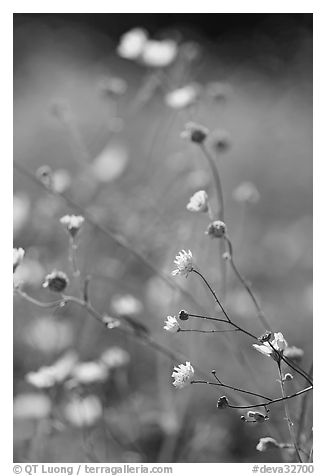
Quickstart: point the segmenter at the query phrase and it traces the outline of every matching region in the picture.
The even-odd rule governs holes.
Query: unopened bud
[[[213,221],[215,222],[210,223],[205,233],[209,236],[213,238],[220,238],[224,236],[226,232],[226,226],[224,222],[220,220]]]
[[[263,343],[264,342],[269,342],[272,336],[272,333],[270,331],[266,331],[265,333],[258,338],[259,341]]]
[[[217,408],[220,409],[224,409],[228,407],[229,406],[229,402],[226,396],[223,396],[219,398],[217,404]]]
[[[41,183],[48,189],[52,189],[53,185],[53,175],[52,171],[50,167],[46,165],[39,167],[36,172],[36,176]]]
[[[187,139],[191,140],[193,142],[198,144],[202,144],[205,140],[209,132],[209,130],[205,127],[199,124],[191,122],[190,122],[185,125],[185,130],[181,133],[181,137]]]
[[[178,315],[179,319],[184,321],[189,319],[189,315],[185,310],[181,310]]]

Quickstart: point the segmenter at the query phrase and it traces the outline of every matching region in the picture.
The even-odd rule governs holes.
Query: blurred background
[[[215,190],[209,166],[199,147],[179,137],[186,122],[195,121],[209,128],[208,147],[220,172],[225,201],[225,217],[237,265],[254,287],[274,331],[282,331],[289,344],[304,350],[301,366],[308,371],[312,360],[312,14],[14,14],[14,246],[26,249],[25,260],[16,273],[26,292],[44,302],[57,297],[42,288],[43,277],[54,269],[65,271],[70,278],[69,294],[79,295],[78,285],[72,275],[69,259],[69,237],[59,220],[62,216],[86,210],[92,220],[86,220],[78,236],[78,263],[82,279],[90,275],[90,295],[95,309],[113,316],[132,316],[148,327],[157,343],[180,352],[195,365],[209,372],[214,368],[223,382],[275,397],[281,395],[274,364],[255,351],[247,337],[235,334],[208,335],[197,333],[168,334],[162,329],[167,315],[177,315],[180,309],[214,315],[214,303],[197,276],[177,277],[166,283],[159,274],[172,272],[174,256],[182,249],[191,249],[198,267],[220,293],[222,284],[217,242],[204,235],[208,224],[206,215],[191,213],[185,208],[191,195],[204,188],[216,210]],[[289,441],[282,407],[275,406],[268,422],[261,425],[243,424],[237,411],[217,411],[216,402],[224,394],[237,403],[253,402],[242,396],[203,385],[194,385],[179,391],[172,386],[171,373],[177,363],[128,336],[106,330],[77,306],[42,309],[16,296],[14,302],[14,458],[16,462],[274,462],[293,457],[278,450],[259,452],[255,448],[260,437],[271,436],[285,443]],[[177,46],[177,56],[168,64],[157,64],[157,58],[140,61],[121,53],[121,37],[132,28],[142,28],[158,43],[170,40]],[[229,269],[225,305],[236,322],[258,335],[264,332],[251,302]],[[39,388],[26,380],[26,375],[61,359],[75,361],[74,374],[59,385]],[[55,193],[49,193],[35,178],[37,170],[45,164],[52,169]],[[311,435],[311,396],[306,401],[302,444],[309,443]],[[299,375],[287,385],[290,392],[304,387],[305,381]],[[290,410],[295,422],[300,414],[302,400],[292,401]],[[107,229],[124,242],[123,248],[94,222]],[[99,373],[98,363],[106,361],[105,371]]]

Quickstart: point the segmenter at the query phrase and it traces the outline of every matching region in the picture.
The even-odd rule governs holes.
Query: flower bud
[[[64,272],[55,270],[54,271],[46,276],[43,285],[44,288],[47,288],[55,292],[63,292],[69,283],[69,280],[67,276]]]
[[[229,406],[229,402],[226,396],[223,396],[219,398],[217,404],[217,408],[220,409],[224,409],[228,407]]]
[[[256,447],[257,450],[263,452],[270,449],[278,448],[281,446],[280,445],[274,438],[268,437],[262,437],[264,438],[260,438],[259,442]]]
[[[259,412],[249,411],[247,413],[247,418],[251,418],[256,422],[261,423],[265,421],[265,420],[269,418],[267,416]]]
[[[272,333],[270,331],[266,331],[265,333],[258,338],[259,341],[263,343],[264,342],[269,342],[272,336]]]
[[[49,166],[45,165],[40,167],[39,167],[36,172],[36,176],[41,183],[47,188],[52,190],[53,184],[53,174],[52,170]]]
[[[179,319],[184,321],[189,319],[189,315],[185,310],[181,310],[178,315]]]
[[[85,220],[84,221],[84,217],[80,216],[70,215],[64,215],[60,220],[61,224],[65,226],[68,232],[71,236],[73,238],[74,238],[80,229]]]
[[[181,137],[187,139],[188,139],[193,142],[198,144],[202,144],[205,140],[209,132],[208,129],[201,125],[196,123],[190,122],[185,125],[185,130],[181,133]]]
[[[224,236],[226,232],[226,226],[224,222],[220,220],[213,221],[215,222],[210,223],[205,233],[212,238],[220,238]]]

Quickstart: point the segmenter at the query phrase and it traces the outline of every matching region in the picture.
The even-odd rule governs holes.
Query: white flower
[[[143,306],[141,302],[137,298],[130,294],[124,295],[117,295],[113,296],[111,303],[111,308],[114,313],[120,316],[134,316],[138,314],[143,311]]]
[[[25,250],[22,248],[13,248],[13,272],[15,272],[15,271],[22,261],[24,257],[25,253]]]
[[[18,395],[14,398],[13,407],[13,415],[15,419],[41,419],[47,417],[50,413],[52,404],[50,399],[48,396],[37,393],[23,393]]]
[[[148,35],[146,31],[140,28],[135,28],[122,35],[117,50],[118,54],[122,57],[128,59],[135,59],[139,58],[143,51],[145,45],[147,41]]]
[[[199,86],[196,84],[190,84],[180,88],[176,89],[168,93],[165,97],[166,104],[170,107],[174,109],[181,109],[189,106],[193,104],[198,99],[199,91]]]
[[[164,329],[169,332],[174,333],[178,332],[180,329],[180,327],[176,317],[172,316],[167,316],[167,320],[166,318]]]
[[[207,212],[208,210],[208,196],[206,192],[202,190],[197,192],[190,198],[188,205],[187,203],[187,210],[188,210],[192,212]]]
[[[183,275],[187,276],[189,272],[193,271],[193,265],[192,254],[190,250],[189,249],[187,253],[184,249],[178,253],[180,254],[176,256],[176,258],[174,262],[177,266],[177,269],[173,270],[172,273],[173,276],[178,275]]]
[[[102,382],[106,380],[108,376],[108,370],[106,366],[102,363],[96,362],[82,362],[77,365],[73,368],[72,375],[73,379],[79,383],[84,384],[88,384],[96,382]]]
[[[194,376],[194,370],[192,366],[188,360],[185,364],[180,364],[179,366],[175,367],[174,366],[174,371],[172,374],[172,378],[174,378],[174,380],[173,384],[175,387],[180,389],[183,388],[190,383],[191,378]]]
[[[96,395],[89,395],[83,398],[77,397],[73,397],[69,403],[65,407],[64,411],[66,419],[72,424],[78,427],[89,426],[95,423],[102,415],[103,410],[102,405],[99,399]]]
[[[38,388],[48,388],[54,386],[55,384],[63,382],[70,374],[77,361],[77,355],[73,352],[67,352],[63,357],[58,360],[51,366],[45,367],[41,367],[38,371],[34,372],[30,372],[26,374],[26,378],[27,382],[34,386]]]
[[[272,358],[277,361],[279,361],[280,357],[279,358],[279,353],[283,354],[284,351],[288,346],[287,342],[284,338],[282,332],[277,332],[279,333],[274,333],[274,338],[270,343],[268,342],[264,342],[264,343],[260,345],[256,344],[253,344],[254,348],[261,353],[267,356]]]
[[[254,204],[258,202],[260,198],[260,195],[256,187],[253,183],[249,182],[242,182],[233,192],[233,197],[235,201],[242,203],[250,203]]]
[[[172,40],[164,40],[160,41],[156,40],[148,40],[143,44],[142,59],[143,63],[151,67],[165,67],[172,63],[175,59],[178,51],[176,42]]]
[[[85,220],[84,217],[80,216],[72,215],[64,215],[60,220],[61,224],[65,226],[67,230],[71,235],[73,237],[75,236],[81,227]]]
[[[128,364],[130,360],[130,357],[128,352],[121,348],[116,346],[114,346],[104,351],[100,358],[104,363],[106,365],[110,368],[116,368],[121,367]]]

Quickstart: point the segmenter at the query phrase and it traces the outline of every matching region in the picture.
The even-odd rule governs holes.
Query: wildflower
[[[185,310],[181,310],[178,315],[179,319],[182,320],[187,320],[189,319],[189,315]]]
[[[65,226],[67,230],[70,234],[72,238],[74,238],[80,229],[83,224],[85,220],[83,216],[69,215],[64,215],[60,220],[61,224]]]
[[[118,54],[123,58],[128,59],[138,59],[142,53],[146,42],[147,42],[148,34],[146,31],[140,28],[135,28],[122,35],[117,50]]]
[[[278,442],[273,438],[269,437],[263,437],[262,439],[261,437],[256,447],[257,450],[261,452],[263,452],[270,449],[279,448],[280,446]]]
[[[167,320],[166,318],[164,329],[169,332],[172,333],[176,333],[180,331],[180,327],[176,317],[172,316],[167,316]]]
[[[120,316],[134,316],[139,314],[143,310],[143,306],[141,302],[137,298],[130,294],[123,295],[117,295],[113,296],[111,303],[111,308],[114,313]]]
[[[304,351],[301,349],[294,346],[290,346],[292,347],[287,347],[284,351],[284,356],[293,360],[295,360],[300,361],[302,358],[304,354]]]
[[[248,421],[253,421],[259,423],[261,423],[268,419],[268,417],[260,412],[248,411],[247,414],[247,418],[251,418],[254,420],[250,420]]]
[[[174,366],[174,371],[172,374],[172,378],[174,378],[174,380],[173,384],[175,387],[180,389],[183,388],[189,384],[191,379],[194,375],[194,370],[192,366],[188,360],[185,364],[180,364],[179,366],[175,367]]]
[[[205,140],[209,132],[209,130],[205,127],[199,124],[191,122],[188,122],[185,126],[185,127],[184,131],[180,134],[183,139],[187,139],[195,143],[202,144]]]
[[[196,102],[198,98],[200,90],[199,85],[195,84],[189,84],[181,88],[176,89],[168,93],[165,97],[166,104],[170,107],[174,109],[182,109],[188,107]]]
[[[173,276],[179,275],[183,275],[187,276],[189,272],[193,271],[193,259],[192,254],[190,250],[189,249],[187,253],[185,250],[183,250],[179,252],[179,254],[173,262],[177,265],[177,269],[173,270],[172,273]]]
[[[253,344],[256,350],[278,362],[279,362],[280,358],[279,354],[283,354],[288,345],[281,332],[277,332],[279,333],[274,333],[274,339],[270,342],[265,342],[261,345],[255,344]]]
[[[226,261],[230,261],[231,259],[232,258],[230,253],[229,252],[225,252],[222,254],[222,258]]]
[[[128,364],[130,360],[130,356],[128,352],[121,348],[117,346],[115,346],[110,348],[103,352],[100,358],[101,361],[110,369],[115,369],[119,367],[122,367]]]
[[[52,291],[57,292],[63,292],[69,283],[69,280],[67,276],[64,272],[55,270],[46,276],[43,285],[44,288],[48,288]]]
[[[103,410],[102,405],[99,399],[96,395],[90,395],[81,398],[76,396],[72,398],[69,402],[65,407],[64,411],[66,419],[73,425],[79,427],[90,426],[94,424],[102,415]]]
[[[208,196],[206,192],[202,190],[201,190],[197,192],[190,198],[188,205],[187,203],[187,210],[191,211],[192,212],[202,212],[206,213],[209,209]]]
[[[51,366],[47,366],[41,367],[38,371],[34,372],[30,372],[26,374],[26,378],[27,382],[34,386],[38,388],[49,388],[55,385],[64,381],[70,374],[77,361],[77,355],[73,352],[68,352]]]
[[[260,195],[257,189],[253,183],[249,182],[242,182],[233,192],[233,197],[235,201],[242,203],[249,203],[254,204],[258,202],[260,198]]]
[[[216,221],[210,223],[205,233],[206,234],[212,238],[220,238],[224,236],[226,232],[226,226],[224,222],[220,220],[216,220]]]
[[[13,273],[21,263],[23,259],[25,254],[25,250],[22,248],[13,248]]]
[[[229,406],[229,402],[226,396],[223,396],[219,398],[217,404],[217,408],[220,409],[224,409],[228,407]]]
[[[155,40],[148,40],[144,43],[142,52],[141,57],[142,62],[148,66],[153,67],[165,67],[171,64],[175,59],[177,55],[178,51],[177,43],[173,40],[168,39],[163,41]]]
[[[95,362],[81,362],[74,367],[72,374],[73,379],[79,383],[84,384],[89,384],[97,382],[102,382],[106,380],[108,376],[108,369],[103,363]]]
[[[231,146],[231,142],[229,133],[227,131],[220,129],[216,129],[218,130],[212,131],[209,142],[211,146],[215,151],[219,153],[226,152]]]

